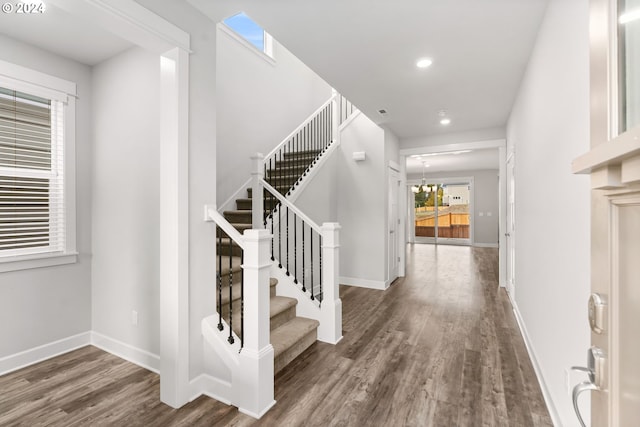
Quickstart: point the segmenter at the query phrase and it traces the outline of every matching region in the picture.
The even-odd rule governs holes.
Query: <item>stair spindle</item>
[[[268,192],[269,196],[269,200],[270,206],[269,215],[271,219],[271,234],[273,237],[274,231],[274,198],[270,191]],[[272,236],[271,241],[271,260],[273,261],[275,260],[274,253],[275,255],[274,248],[274,240]],[[270,166],[270,170],[272,170],[271,159],[269,160]]]
[[[289,208],[287,205],[286,210],[286,268],[286,276],[290,276],[289,267]]]
[[[322,244],[323,238],[321,234],[319,236],[319,266],[320,282],[320,286],[318,300],[321,304],[323,300],[323,272],[322,265],[323,255]]]
[[[314,230],[310,228],[310,271],[311,287],[310,285],[311,291],[311,300],[314,300],[314,282],[313,278],[314,274],[313,273],[314,268],[313,247],[313,236]]]
[[[280,207],[282,206],[279,202],[277,206],[278,212],[278,247],[279,259],[278,257],[279,264],[279,268],[282,268],[282,226],[281,222],[282,222],[281,210]],[[281,150],[280,153],[279,173],[278,173],[280,185],[282,181],[282,165],[283,161],[282,152]],[[276,189],[282,193],[279,188]]]
[[[240,333],[241,333],[240,337],[241,341],[240,343],[241,349],[243,348],[244,340],[244,270],[241,270],[241,325],[241,329]],[[241,254],[241,265],[244,265],[244,251],[242,251]]]
[[[297,221],[297,213],[296,215],[294,211],[294,283],[296,284],[298,283],[297,274]]]
[[[234,344],[233,331],[233,320],[232,315],[233,317],[233,290],[232,292],[233,286],[233,265],[232,240],[233,239],[229,238],[229,297],[229,336],[228,341],[230,344]]]
[[[222,331],[224,327],[222,321],[222,285],[223,281],[222,274],[222,231],[219,227],[217,230],[218,234],[218,246],[217,250],[218,262],[218,309],[219,317],[218,330]]]
[[[305,224],[306,223],[302,222],[302,292],[306,292],[305,279],[306,279],[305,260]]]

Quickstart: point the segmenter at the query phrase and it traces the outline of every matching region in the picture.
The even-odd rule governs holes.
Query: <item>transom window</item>
[[[271,57],[272,55],[272,38],[267,32],[243,12],[241,12],[226,19],[222,22],[260,51]]]

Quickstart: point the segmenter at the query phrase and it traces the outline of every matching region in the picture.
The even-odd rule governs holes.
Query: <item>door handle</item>
[[[507,237],[510,237],[510,233],[505,233],[506,238]]]
[[[588,374],[588,380],[578,384],[573,388],[572,395],[572,399],[575,412],[579,422],[582,427],[586,427],[578,406],[578,398],[581,393],[588,390],[594,390],[599,391],[604,389],[605,387],[606,358],[603,351],[597,347],[591,347],[588,351],[588,367],[573,366],[570,370],[582,372]]]
[[[578,406],[578,398],[581,393],[588,390],[600,390],[593,382],[589,381],[584,381],[575,386],[572,393],[573,406],[577,417],[581,427],[586,427],[586,426],[581,415],[580,410]]]

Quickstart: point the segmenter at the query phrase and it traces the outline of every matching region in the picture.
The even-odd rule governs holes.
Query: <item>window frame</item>
[[[218,25],[225,33],[266,61],[271,64],[275,64],[274,49],[273,37],[265,30],[260,25],[256,23],[263,31],[264,35],[264,48],[261,50],[233,28],[226,23],[226,20],[244,12],[238,12],[222,20]],[[251,18],[247,14],[247,18],[254,22]]]
[[[77,85],[72,82],[15,64],[0,60],[0,86],[9,89],[45,98],[62,102],[64,125],[63,154],[64,158],[63,171],[63,181],[65,214],[64,218],[65,246],[63,250],[58,252],[41,252],[28,254],[0,256],[0,273],[4,272],[68,264],[77,262],[76,233],[76,203],[75,196],[76,190],[75,167],[75,134],[76,130],[75,121],[75,103],[77,95]]]

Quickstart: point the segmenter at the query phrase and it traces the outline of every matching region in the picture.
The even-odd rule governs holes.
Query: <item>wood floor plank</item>
[[[552,426],[551,421],[506,293],[497,286],[498,266],[496,249],[453,246],[409,245],[407,249],[407,276],[398,280],[386,291],[341,286],[340,293],[343,305],[343,340],[336,346],[318,342],[310,347],[275,377],[275,405],[260,421],[242,414],[235,408],[203,396],[179,409],[171,408],[159,401],[159,379],[157,375],[90,346],[0,377],[0,426],[232,426],[237,427],[260,426],[416,426]]]

